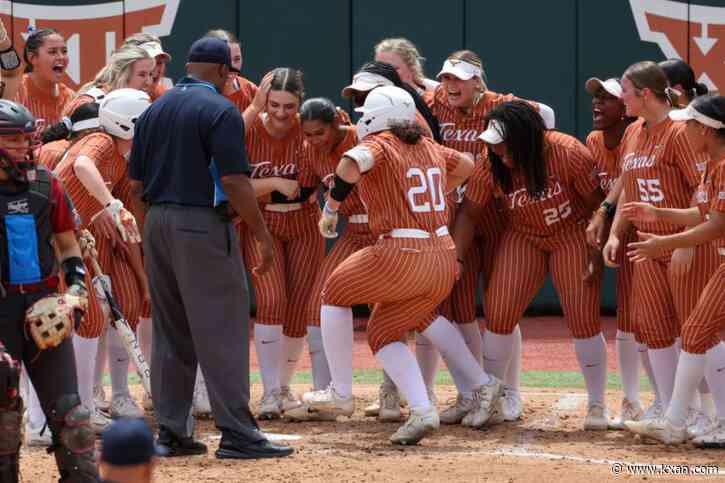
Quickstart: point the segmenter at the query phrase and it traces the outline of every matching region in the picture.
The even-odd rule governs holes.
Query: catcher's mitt
[[[87,299],[73,295],[67,294],[60,295],[56,294],[38,300],[26,311],[26,320],[29,332],[39,349],[44,350],[50,348],[57,347],[64,339],[70,335],[86,309]]]

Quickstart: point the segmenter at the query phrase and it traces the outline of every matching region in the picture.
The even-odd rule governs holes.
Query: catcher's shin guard
[[[54,452],[62,483],[88,483],[100,481],[98,471],[94,460],[95,434],[90,423],[90,411],[81,405],[80,397],[76,394],[69,394],[63,396],[56,402],[52,412],[53,446],[48,450]]]
[[[18,394],[18,389],[20,373],[20,365],[10,358],[0,342],[0,483],[17,483],[19,476],[19,450],[21,442],[22,401]]]

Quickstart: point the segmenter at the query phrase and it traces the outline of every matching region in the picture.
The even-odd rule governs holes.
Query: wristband
[[[336,201],[342,203],[352,190],[354,187],[354,183],[349,183],[336,174],[334,178],[334,183],[332,188],[330,191],[330,197]]]
[[[67,286],[70,286],[75,284],[79,284],[84,286],[84,282],[86,273],[85,267],[81,258],[73,256],[65,259],[61,264],[61,268],[64,274],[64,279]]]
[[[599,209],[604,211],[605,218],[611,218],[614,216],[616,209],[616,204],[614,204],[610,203],[605,200],[601,204]]]
[[[0,52],[0,67],[3,70],[12,70],[17,69],[20,65],[20,59],[18,55],[13,46],[8,49]]]

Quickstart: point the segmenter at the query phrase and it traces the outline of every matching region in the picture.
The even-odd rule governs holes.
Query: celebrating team
[[[414,444],[442,423],[481,427],[520,418],[521,317],[549,273],[553,277],[589,397],[584,430],[624,429],[672,444],[692,439],[700,446],[721,446],[725,442],[725,346],[720,339],[723,219],[725,182],[721,167],[725,153],[725,99],[708,95],[685,62],[640,62],[627,68],[620,79],[590,79],[585,86],[592,99],[593,127],[586,144],[555,130],[554,112],[548,105],[490,91],[481,58],[469,49],[449,54],[435,82],[424,77],[419,50],[406,39],[386,39],[375,46],[375,61],[364,65],[342,92],[362,115],[357,125],[327,98],[305,99],[303,72],[290,68],[275,68],[256,85],[241,76],[241,44],[231,33],[215,29],[206,34],[228,42],[233,68],[223,92],[243,114],[250,181],[275,244],[273,266],[264,274],[252,273],[257,305],[255,343],[264,388],[258,416],[263,419],[318,420],[352,415],[352,305],[369,305],[368,341],[385,372],[379,403],[365,411],[383,421],[401,420],[403,395],[411,413],[391,439],[396,444]],[[87,229],[95,237],[99,266],[110,278],[114,294],[149,355],[149,289],[139,243],[144,211],[130,197],[126,158],[133,142],[133,122],[168,86],[164,68],[169,59],[158,38],[148,34],[131,35],[110,57],[107,66],[76,94],[61,82],[69,59],[62,34],[49,28],[29,32],[23,54],[26,73],[3,57],[4,107],[20,108],[49,126],[32,157],[61,181],[78,214],[77,229]],[[111,417],[142,416],[127,386],[128,357],[116,331],[108,330],[108,307],[93,296],[73,339],[79,403],[88,410],[87,426],[101,432]],[[624,390],[620,416],[611,420],[604,400],[607,377],[607,351],[599,317],[602,262],[617,268],[617,354]],[[48,388],[28,389],[28,442],[51,443],[43,431],[45,416],[53,413]],[[459,391],[455,403],[438,414],[434,386],[440,353]],[[313,390],[299,399],[289,387],[307,338],[312,366]],[[263,257],[251,232],[238,220],[237,233],[246,267],[257,266]],[[645,410],[639,401],[639,364],[644,366],[654,390],[655,402]],[[483,276],[487,327],[482,334],[475,316],[477,285]],[[323,238],[336,238],[339,215],[347,219],[347,227],[326,256]],[[107,401],[101,383],[106,357],[111,367],[112,396]],[[196,414],[210,412],[199,372]],[[409,331],[416,333],[416,355],[406,348]],[[11,134],[1,131],[0,147],[9,152]],[[0,47],[9,42],[3,28]]]

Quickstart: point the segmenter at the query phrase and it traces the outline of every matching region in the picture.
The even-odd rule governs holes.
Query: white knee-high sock
[[[95,367],[97,362],[96,358],[98,349],[99,338],[89,339],[73,334],[73,346],[75,355],[79,394],[82,404],[92,411],[95,409],[93,396],[94,376]]]
[[[520,392],[520,380],[522,364],[522,337],[519,323],[518,323],[512,333],[513,337],[513,341],[511,357],[503,382],[505,389],[509,392],[517,393]]]
[[[652,388],[653,394],[655,398],[655,403],[661,403],[661,401],[656,379],[655,378],[650,359],[647,345],[644,343],[640,343],[638,349],[640,357],[640,361],[642,366],[645,370],[648,380]]]
[[[152,320],[149,318],[141,318],[137,330],[137,334],[139,346],[144,358],[149,366],[149,368],[151,363],[152,331]]]
[[[721,342],[706,352],[705,374],[712,394],[717,412],[718,419],[725,420],[725,343]]]
[[[406,398],[410,406],[411,410],[422,410],[430,407],[431,403],[428,397],[423,378],[414,356],[406,345],[400,342],[393,342],[382,347],[375,355],[376,359],[381,362],[386,372]]]
[[[440,358],[438,350],[433,343],[420,333],[415,333],[415,356],[423,378],[426,387],[430,387],[434,386]]]
[[[689,407],[699,385],[701,380],[704,376],[705,368],[705,356],[702,354],[692,354],[681,350],[677,365],[673,393],[665,416],[676,426],[681,427],[685,426],[687,420]]]
[[[264,389],[265,395],[280,388],[280,357],[282,345],[282,325],[268,325],[256,323],[254,329],[254,340],[256,352]]]
[[[678,351],[674,344],[671,346],[660,349],[648,349],[649,356],[661,401],[666,409],[670,402],[674,387],[674,382],[677,366]]]
[[[28,409],[28,422],[32,427],[37,429],[42,427],[47,422],[41,404],[24,365],[22,366],[21,381],[21,394]]]
[[[496,334],[486,329],[483,340],[484,369],[487,374],[494,376],[500,380],[505,377],[511,359],[515,337],[513,333],[507,334]]]
[[[352,360],[354,331],[353,322],[353,316],[351,307],[345,307],[326,305],[321,306],[321,328],[323,343],[330,370],[332,381],[337,394],[345,398],[352,397]]]
[[[112,398],[114,398],[130,395],[128,384],[129,356],[123,344],[121,334],[116,330],[112,328],[108,330],[108,358],[111,378],[112,390]]]
[[[589,400],[589,404],[598,403],[603,403],[607,379],[607,354],[606,345],[603,334],[600,333],[590,338],[584,339],[574,339],[575,351],[580,367],[586,383]]]
[[[297,338],[293,338],[283,335],[282,340],[281,360],[280,363],[280,386],[289,386],[298,363],[301,358],[304,347],[305,337]]]
[[[459,380],[455,381],[460,393],[469,394],[476,387],[487,383],[491,380],[482,369],[480,364],[467,348],[466,344],[460,332],[444,317],[437,317],[422,334],[435,345],[448,366],[452,376]]]
[[[311,364],[313,385],[313,390],[322,390],[329,386],[331,380],[330,371],[323,347],[321,329],[320,327],[308,326],[308,339],[309,355],[311,360]]]
[[[634,333],[617,330],[615,341],[615,347],[618,361],[619,371],[621,376],[624,394],[626,399],[633,403],[639,403],[639,381],[640,367],[639,344],[636,342]]]
[[[454,323],[454,326],[458,328],[469,350],[479,364],[479,365],[483,366],[482,356],[483,348],[483,342],[479,324],[476,322],[472,322],[464,324]]]
[[[103,377],[107,366],[108,356],[108,331],[114,330],[107,325],[102,331],[100,336],[97,340],[97,353],[96,351],[93,382],[94,386],[102,387],[103,383]]]

